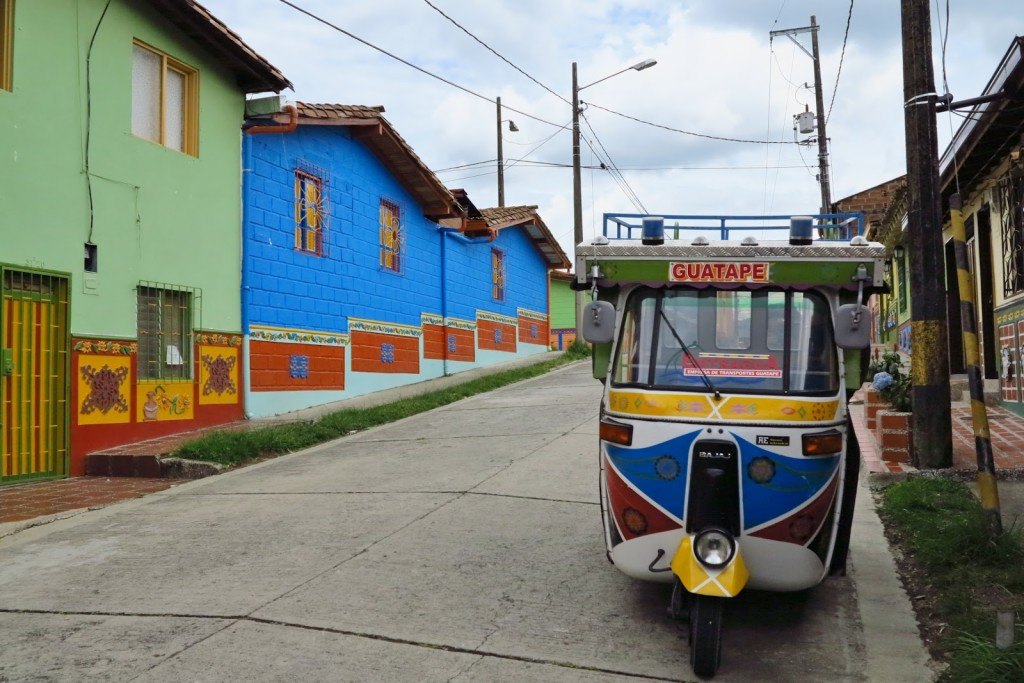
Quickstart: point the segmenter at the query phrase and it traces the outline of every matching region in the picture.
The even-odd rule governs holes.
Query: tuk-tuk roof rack
[[[764,238],[785,240],[789,238],[793,216],[789,215],[687,215],[661,214],[664,221],[664,238],[677,240],[684,236],[709,235],[717,232],[720,240],[729,240],[731,231],[744,231],[742,237],[750,235],[752,231],[779,232],[778,236],[765,236]],[[848,241],[858,235],[863,235],[863,213],[856,212],[807,214],[802,217],[812,219],[817,235],[815,241],[833,242]],[[604,213],[603,234],[608,240],[633,240],[641,238],[643,220],[659,214]]]

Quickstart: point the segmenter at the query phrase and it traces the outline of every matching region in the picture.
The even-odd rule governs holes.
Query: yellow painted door
[[[17,482],[39,478],[64,476],[67,472],[68,454],[68,431],[67,422],[69,341],[68,336],[68,287],[66,278],[54,275],[4,269],[0,281],[3,302],[0,308],[0,412],[0,483]]]

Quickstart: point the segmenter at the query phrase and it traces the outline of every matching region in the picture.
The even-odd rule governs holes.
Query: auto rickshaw
[[[605,386],[600,409],[600,503],[608,559],[622,572],[637,579],[673,583],[670,613],[689,620],[690,660],[695,675],[713,677],[720,663],[723,603],[747,589],[800,592],[845,571],[860,458],[855,436],[847,418],[847,399],[862,382],[871,323],[864,297],[884,288],[884,247],[861,236],[861,214],[802,216],[648,216],[606,213],[604,235],[577,247],[575,289],[589,292],[593,300],[582,309],[581,331],[593,348],[593,371]],[[782,229],[784,239],[763,239]],[[737,231],[749,233],[741,239],[729,239]]]

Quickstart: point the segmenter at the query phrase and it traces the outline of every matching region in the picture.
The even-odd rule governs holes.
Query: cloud
[[[649,0],[519,0],[515,3],[430,0],[512,61],[567,99],[570,94],[571,62],[577,61],[582,85],[652,56],[659,65],[639,73],[629,71],[583,91],[581,99],[664,125],[730,137],[792,140],[793,114],[814,103],[813,93],[800,86],[813,80],[812,61],[785,37],[769,41],[769,29],[806,26],[812,13],[817,15],[826,111],[832,96],[849,5],[845,1],[795,0],[692,0],[683,4]],[[441,168],[496,158],[495,106],[430,78],[305,17],[275,0],[203,0],[206,5],[295,83],[297,100],[385,105],[389,119],[430,166]],[[807,213],[818,209],[817,147],[771,146],[710,141],[639,125],[591,107],[585,114],[616,163],[623,168],[727,166],[732,170],[624,170],[627,180],[649,210],[662,213]],[[899,4],[888,0],[857,0],[829,126],[834,200],[904,173],[904,152]],[[520,75],[420,0],[382,0],[372,3],[296,0],[297,4],[378,45],[489,98],[500,95],[505,105],[561,125],[571,120],[570,106]],[[950,89],[958,98],[978,95],[1014,35],[1005,18],[1016,14],[1018,0],[993,0],[968,6],[953,5],[946,59]],[[572,251],[572,182],[569,168],[539,168],[520,163],[505,172],[507,203],[537,205],[568,253]],[[570,134],[506,109],[504,117],[515,120],[521,132],[505,134],[505,157],[514,159],[555,134],[529,158],[567,165],[571,160]],[[635,210],[606,171],[582,171],[585,235],[600,229],[602,213]],[[466,188],[479,206],[496,204],[496,174],[491,163],[485,167],[441,173],[442,179]],[[935,28],[936,75],[941,89],[940,42]],[[939,120],[940,141],[948,138],[948,125]],[[582,162],[591,164],[591,151],[583,144]]]

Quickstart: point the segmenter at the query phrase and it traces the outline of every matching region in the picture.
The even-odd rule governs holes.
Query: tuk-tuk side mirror
[[[863,349],[870,347],[870,337],[871,323],[870,312],[867,306],[855,304],[843,304],[837,309],[835,329],[835,340],[838,347],[844,349]]]
[[[590,302],[583,307],[581,326],[582,335],[585,341],[592,344],[605,344],[611,342],[614,336],[615,326],[615,308],[610,302],[598,300]]]

